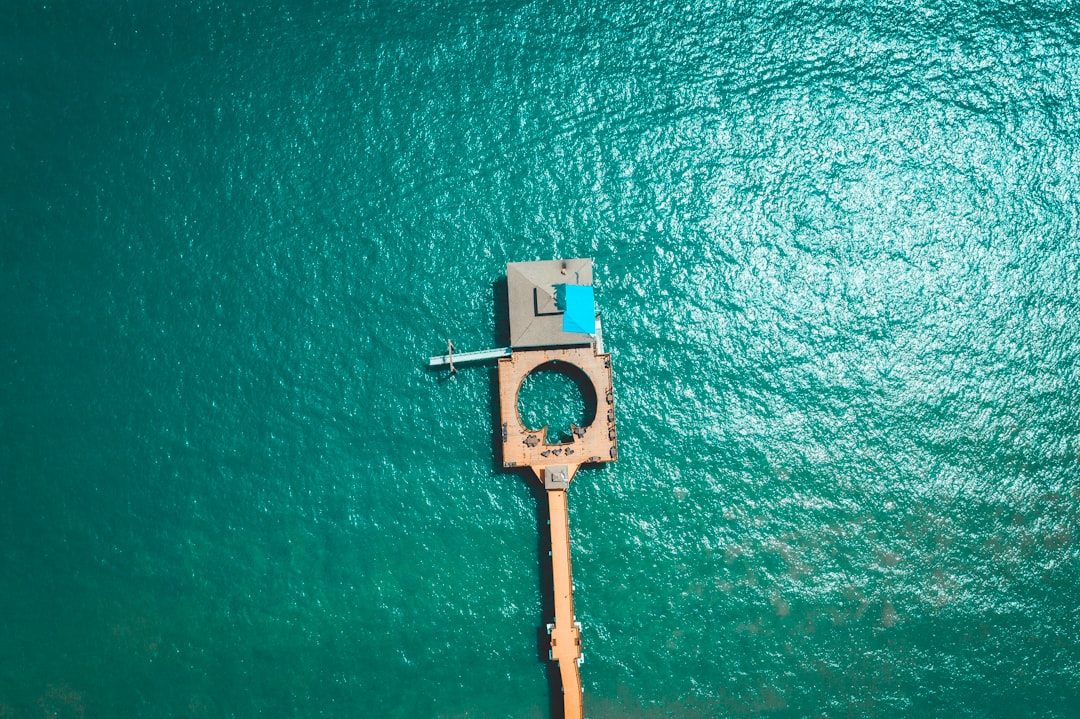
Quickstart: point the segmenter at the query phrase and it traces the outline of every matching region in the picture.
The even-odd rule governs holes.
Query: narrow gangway
[[[445,355],[434,356],[429,359],[429,367],[434,368],[494,360],[510,356],[512,352],[510,347],[499,348],[467,352],[450,352]]]
[[[564,697],[564,719],[583,719],[583,697],[579,665],[582,656],[580,630],[574,614],[567,494],[565,489],[547,490],[549,508],[555,613],[555,625],[549,625],[551,640],[550,658],[558,662]]]

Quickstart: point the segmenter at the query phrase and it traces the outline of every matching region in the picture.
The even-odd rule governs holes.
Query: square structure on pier
[[[591,259],[576,259],[507,263],[507,288],[511,347],[518,348],[587,345],[593,341],[593,333],[567,330],[595,329],[595,324],[581,321],[586,313],[594,319],[595,309],[583,307],[581,298],[587,297],[590,304],[593,276]],[[589,288],[589,292],[566,291],[564,286]],[[569,308],[573,322],[567,322],[565,317]],[[567,308],[567,301],[572,301],[573,307]]]

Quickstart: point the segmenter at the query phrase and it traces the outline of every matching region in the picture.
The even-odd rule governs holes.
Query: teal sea
[[[592,256],[607,349],[613,354],[620,461],[580,471],[569,492],[586,717],[593,719],[753,717],[1080,717],[1080,5],[999,0],[786,1],[306,0],[302,2],[6,1],[0,47],[0,719],[155,717],[336,717],[544,719],[552,715],[551,675],[544,660],[543,494],[525,476],[501,471],[493,431],[497,394],[492,366],[464,367],[454,378],[423,366],[452,339],[460,351],[494,347],[506,333],[496,299],[507,261]]]

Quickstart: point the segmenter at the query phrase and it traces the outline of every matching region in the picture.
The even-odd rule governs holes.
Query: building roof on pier
[[[511,347],[571,346],[591,343],[595,325],[595,312],[592,295],[592,259],[576,259],[507,263],[507,278]]]

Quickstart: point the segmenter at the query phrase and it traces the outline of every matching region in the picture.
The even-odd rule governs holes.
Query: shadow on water
[[[495,324],[495,347],[506,347],[510,345],[509,309],[508,288],[507,278],[504,276],[492,283],[494,320]]]
[[[553,719],[564,719],[561,676],[557,664],[549,660],[550,638],[546,628],[547,621],[554,621],[555,612],[552,562],[550,557],[551,543],[550,526],[548,522],[548,503],[546,493],[532,473],[528,470],[521,473],[522,478],[529,486],[530,494],[534,496],[536,511],[536,521],[538,529],[537,546],[537,556],[539,568],[539,591],[541,599],[541,623],[537,630],[537,651],[540,659],[545,665],[549,691],[550,715]]]
[[[508,285],[505,276],[491,283],[493,298],[493,314],[495,326],[494,348],[508,347],[510,343],[510,336],[508,298]],[[448,371],[443,367],[432,368],[425,359],[420,365],[422,370],[438,372],[439,376],[436,381],[441,385],[446,383],[455,378],[455,374]],[[446,355],[446,348],[444,347],[433,353],[435,355]],[[493,418],[499,419],[498,407],[496,399]],[[497,375],[495,379],[496,393],[497,398]],[[498,465],[501,470],[501,460]]]
[[[537,639],[536,648],[539,660],[544,663],[549,692],[550,716],[554,719],[563,719],[564,715],[561,679],[557,664],[548,660],[550,641],[546,626],[549,621],[555,621],[553,574],[550,554],[551,542],[547,494],[530,468],[504,468],[502,454],[501,414],[499,404],[498,369],[490,369],[489,374],[489,411],[491,418],[492,433],[491,437],[493,466],[494,472],[507,472],[516,474],[525,485],[534,501],[536,524],[538,528],[536,550],[539,570],[538,578],[541,607],[540,623],[536,635]]]

